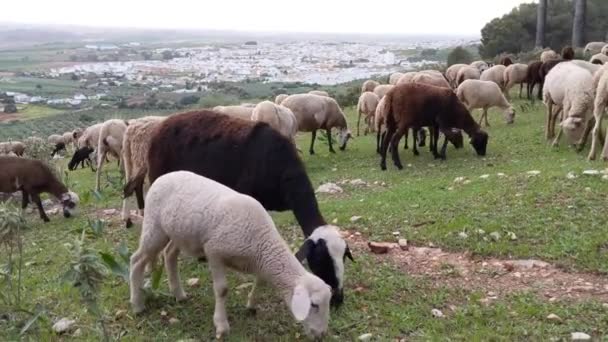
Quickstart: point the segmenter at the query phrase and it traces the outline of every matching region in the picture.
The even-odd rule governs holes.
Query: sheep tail
[[[143,188],[143,183],[145,179],[147,172],[147,168],[142,168],[139,173],[132,178],[128,180],[126,184],[123,189],[123,194],[124,198],[128,198],[129,197],[139,188]]]

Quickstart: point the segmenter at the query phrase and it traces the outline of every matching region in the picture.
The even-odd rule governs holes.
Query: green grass
[[[343,194],[317,196],[327,221],[336,219],[340,228],[359,231],[369,239],[393,241],[392,231],[396,231],[415,244],[433,243],[447,250],[472,252],[477,255],[510,258],[538,258],[581,272],[608,273],[608,218],[605,214],[608,183],[598,177],[584,176],[571,180],[566,178],[566,173],[608,167],[607,163],[586,161],[586,153],[578,154],[563,141],[560,149],[552,149],[543,139],[544,112],[540,102],[522,112],[521,101],[516,101],[517,117],[514,125],[506,125],[498,111],[490,112],[490,142],[486,158],[478,158],[468,144],[463,150],[448,149],[448,161],[435,161],[425,147],[417,158],[409,150],[400,153],[406,169],[398,171],[389,163],[388,172],[380,171],[373,136],[357,137],[344,152],[329,155],[325,142],[316,141],[316,155],[301,154],[315,188],[325,182],[360,178],[369,183],[385,182],[386,186],[356,187],[345,185]],[[330,340],[354,340],[363,333],[372,333],[375,340],[465,340],[480,341],[569,339],[570,332],[583,331],[600,340],[608,335],[608,314],[599,301],[550,302],[526,292],[512,294],[485,305],[479,301],[485,295],[469,289],[457,289],[435,284],[428,278],[414,278],[392,263],[374,258],[364,250],[354,250],[356,263],[347,262],[346,301],[342,309],[332,313]],[[66,270],[69,254],[64,244],[79,236],[75,229],[85,227],[87,217],[96,218],[104,208],[120,208],[120,188],[107,185],[100,200],[89,194],[95,180],[90,170],[79,170],[70,174],[72,187],[83,197],[83,212],[80,217],[68,220],[52,215],[50,224],[43,224],[34,213],[27,216],[31,227],[26,234],[26,262],[35,262],[25,268],[25,295],[30,309],[39,302],[48,312],[27,337],[34,340],[56,340],[50,331],[51,321],[66,316],[77,320],[83,334],[78,340],[98,340],[100,336],[91,317],[79,301],[77,291],[58,279]],[[201,288],[187,289],[190,297],[186,303],[178,303],[162,293],[148,300],[148,311],[141,316],[129,316],[114,320],[115,311],[128,309],[128,285],[117,278],[109,277],[104,284],[101,297],[111,334],[126,341],[173,341],[184,338],[213,339],[213,294],[206,265],[187,259],[180,262],[181,278],[201,277]],[[232,273],[230,279],[231,289],[227,308],[232,330],[228,340],[287,341],[300,339],[301,329],[296,326],[284,304],[267,288],[262,291],[259,310],[255,318],[247,316],[244,307],[247,291],[234,288],[240,284],[252,281],[251,277]],[[138,230],[125,230],[118,218],[113,216],[101,237],[87,239],[87,244],[97,250],[114,253],[117,246],[124,240],[132,251],[137,247]],[[291,213],[274,213],[273,217],[285,239],[295,248],[303,239]],[[472,233],[467,239],[457,238],[458,232],[475,230],[498,231],[504,237],[498,241],[485,240]],[[19,328],[0,320],[0,340],[16,340]],[[310,134],[298,136],[297,143],[303,151],[308,151]],[[544,318],[551,313],[561,316],[563,323],[554,323]],[[431,317],[433,307],[442,310],[447,316],[440,319]],[[167,317],[160,317],[163,310],[180,321],[169,325]],[[456,184],[453,179],[464,176],[471,180],[471,184]],[[113,162],[107,173],[115,179],[119,174]],[[354,110],[350,107],[347,112],[351,123],[356,122]],[[531,170],[540,170],[540,175],[532,177],[525,173]],[[354,224],[348,219],[355,215],[364,217]],[[517,241],[505,237],[508,232],[516,233]],[[160,292],[168,293],[164,276]],[[416,223],[425,221],[435,223],[417,227]],[[486,179],[478,178],[485,173],[491,175]]]
[[[48,116],[53,115],[59,114],[64,112],[63,110],[57,109],[50,107],[42,105],[37,105],[30,104],[26,105],[18,105],[18,112],[21,118],[30,120],[32,119],[36,119]]]

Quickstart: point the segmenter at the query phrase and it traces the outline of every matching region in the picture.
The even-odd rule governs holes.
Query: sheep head
[[[488,134],[484,131],[480,129],[471,136],[470,142],[479,156],[484,156],[486,155],[486,151],[488,140],[489,139]]]
[[[297,280],[289,301],[288,302],[292,313],[297,321],[302,323],[306,334],[311,338],[320,339],[326,334],[328,327],[331,290],[329,286],[316,276],[307,273]]]
[[[344,151],[346,147],[348,140],[352,138],[352,133],[346,128],[341,128],[338,133],[340,147],[340,150]]]
[[[63,213],[64,217],[69,218],[73,216],[77,213],[76,207],[79,202],[79,198],[77,194],[73,192],[69,191],[61,195],[60,200],[63,207]]]

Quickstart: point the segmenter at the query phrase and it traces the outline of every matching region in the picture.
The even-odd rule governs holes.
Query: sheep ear
[[[311,304],[310,296],[306,288],[301,285],[297,285],[294,289],[291,301],[291,309],[292,313],[297,321],[299,322],[303,321],[307,317],[310,310]]]
[[[306,259],[314,245],[313,241],[309,239],[308,238],[296,253],[295,255],[298,260],[302,263]]]

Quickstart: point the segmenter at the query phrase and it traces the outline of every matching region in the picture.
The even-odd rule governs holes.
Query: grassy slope
[[[542,140],[543,114],[540,104],[517,116],[514,126],[506,126],[498,112],[491,112],[490,144],[487,158],[477,158],[469,147],[458,151],[449,148],[447,162],[434,161],[426,150],[415,159],[409,150],[401,154],[406,170],[398,171],[389,165],[389,172],[380,172],[372,137],[358,137],[343,154],[329,155],[325,143],[318,143],[316,156],[302,155],[315,187],[327,181],[361,178],[368,182],[379,181],[388,183],[386,188],[359,189],[345,186],[345,193],[336,197],[319,195],[321,209],[329,221],[337,217],[340,227],[358,230],[376,240],[390,240],[395,229],[418,245],[430,241],[446,249],[469,250],[482,255],[543,258],[577,270],[608,272],[608,254],[605,249],[608,226],[605,211],[607,183],[596,177],[582,177],[567,181],[566,174],[592,168],[606,168],[606,163],[590,163],[563,144],[559,150],[552,149]],[[347,296],[345,308],[332,314],[331,328],[333,340],[351,340],[363,333],[372,332],[380,341],[403,337],[416,340],[444,339],[448,336],[458,340],[544,340],[554,337],[568,338],[571,331],[584,331],[599,337],[608,335],[608,317],[601,303],[547,303],[524,293],[500,299],[490,306],[478,304],[482,294],[437,287],[427,281],[413,279],[389,264],[380,264],[361,250],[356,253],[357,263],[347,265]],[[148,302],[150,309],[141,317],[126,317],[115,321],[111,318],[118,309],[128,309],[128,286],[118,279],[109,278],[103,289],[103,306],[108,312],[110,330],[115,337],[124,333],[124,340],[175,340],[181,338],[212,339],[213,296],[206,267],[186,259],[180,263],[182,280],[201,276],[201,288],[189,289],[189,302],[177,304],[170,298],[161,295]],[[31,305],[40,302],[47,308],[52,319],[66,316],[77,319],[83,331],[82,339],[93,340],[98,338],[93,321],[80,304],[76,291],[57,280],[67,267],[68,251],[63,245],[77,236],[73,229],[86,225],[86,217],[68,220],[55,216],[50,224],[42,225],[35,215],[27,218],[33,227],[26,235],[26,261],[35,261],[25,270],[26,293]],[[234,286],[251,281],[250,277],[233,274],[230,279],[232,287],[228,307],[232,332],[229,340],[294,340],[300,333],[283,304],[265,288],[256,319],[248,318],[244,309],[246,290],[237,290]],[[137,230],[126,230],[115,220],[100,238],[89,240],[91,246],[101,251],[113,251],[120,241],[126,241],[132,251],[137,246]],[[83,196],[86,216],[94,217],[96,208],[120,207],[119,188],[107,187],[100,202],[88,195]],[[485,241],[474,237],[464,240],[456,238],[456,233],[479,228],[502,233],[513,232],[519,237],[515,242],[504,238],[497,242]],[[302,237],[290,212],[273,215],[284,236],[295,248]],[[93,174],[87,170],[79,170],[71,175],[74,188],[83,194],[93,187]],[[50,323],[46,321],[30,335],[33,339],[51,340]],[[16,330],[0,328],[0,340],[15,339]],[[552,312],[565,319],[563,324],[551,323],[543,318]],[[443,319],[432,319],[431,308],[440,308],[448,316]],[[453,180],[460,175],[472,180],[468,185],[455,185]],[[181,321],[172,325],[160,314],[162,310]],[[307,151],[309,135],[297,138],[301,149]],[[430,220],[436,224],[413,228],[412,223]],[[540,176],[527,177],[528,170],[541,170]],[[355,224],[348,222],[352,215],[364,216]],[[354,122],[354,111],[349,109],[349,120]],[[109,174],[118,175],[114,164]],[[482,174],[490,174],[489,179],[479,179]],[[364,289],[359,293],[352,292],[357,286]],[[496,177],[499,172],[507,174],[505,178]],[[162,291],[169,291],[163,279]],[[456,307],[455,313],[448,309],[449,304]]]

